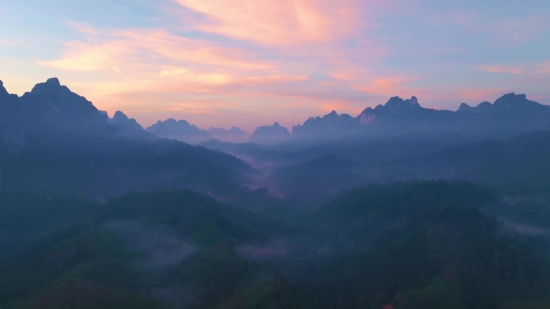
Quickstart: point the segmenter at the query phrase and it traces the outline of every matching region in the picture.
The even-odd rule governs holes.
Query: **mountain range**
[[[526,95],[522,94],[508,93],[497,99],[494,103],[483,102],[473,107],[465,103],[461,104],[457,111],[432,109],[422,107],[415,95],[409,99],[403,99],[399,97],[391,97],[385,105],[380,104],[374,108],[368,107],[355,117],[348,114],[339,114],[335,111],[321,117],[311,117],[302,124],[293,127],[291,132],[285,127],[276,122],[271,126],[261,126],[256,129],[247,141],[251,143],[270,145],[296,140],[302,142],[334,139],[352,135],[373,133],[377,135],[381,134],[398,135],[405,133],[423,133],[431,131],[440,131],[455,135],[460,134],[486,134],[486,137],[492,137],[496,134],[501,134],[505,137],[514,134],[526,133],[550,128],[550,107],[527,99]],[[219,133],[213,128],[208,131],[201,130],[191,127],[186,131],[188,136],[198,135],[199,130],[205,139],[208,132],[214,137],[223,141],[224,134]]]
[[[397,130],[410,133],[417,130],[439,128],[437,129],[470,131],[475,130],[499,130],[522,133],[550,128],[549,124],[550,116],[550,107],[527,99],[526,95],[510,93],[498,98],[494,103],[484,102],[474,107],[462,103],[457,111],[431,109],[422,107],[416,97],[404,100],[398,97],[393,97],[385,104],[367,108],[357,116],[353,117],[347,114],[338,114],[334,111],[322,117],[311,117],[301,125],[293,126],[293,136],[311,137],[320,136],[338,136],[362,132],[368,129],[375,130],[382,128],[389,130]]]
[[[57,78],[53,78],[38,84],[22,96],[12,95],[0,83],[0,126],[2,137],[2,152],[18,153],[29,147],[30,140],[46,148],[51,147],[42,136],[44,129],[68,132],[73,136],[80,134],[88,136],[105,136],[137,140],[153,141],[163,137],[191,143],[200,143],[212,139],[273,145],[291,141],[302,142],[306,145],[309,139],[315,141],[339,137],[338,143],[360,140],[366,141],[370,139],[366,134],[371,134],[377,138],[393,134],[397,136],[404,134],[427,134],[448,140],[452,137],[457,142],[461,141],[457,136],[461,134],[468,137],[461,139],[467,142],[489,138],[509,138],[519,134],[550,129],[550,107],[527,99],[525,95],[507,94],[497,99],[494,103],[484,102],[472,107],[464,103],[455,111],[429,109],[421,106],[416,97],[405,100],[393,96],[386,104],[366,109],[356,117],[345,114],[339,114],[334,111],[322,117],[310,118],[301,125],[293,127],[292,134],[277,122],[270,126],[259,126],[249,138],[245,132],[234,126],[229,130],[214,127],[206,131],[184,120],[169,119],[159,122],[144,130],[136,120],[128,117],[121,111],[117,111],[110,119],[106,112],[100,111],[87,99],[72,92],[67,86],[62,86]],[[311,150],[309,155],[305,155],[304,159],[308,160],[322,154],[322,150]],[[335,149],[336,144],[328,144],[324,147]],[[376,153],[377,149],[370,149],[368,153]],[[289,158],[297,155],[285,154]],[[271,150],[271,155],[277,154]]]
[[[270,126],[259,126],[249,138],[247,133],[236,127],[226,129],[213,127],[208,130],[201,129],[185,120],[168,119],[164,121],[160,121],[145,129],[134,119],[128,117],[121,111],[117,111],[112,118],[108,118],[107,113],[97,110],[89,100],[72,92],[65,86],[61,86],[57,78],[52,78],[43,83],[37,84],[31,91],[18,98],[11,96],[1,85],[0,94],[6,102],[4,108],[21,108],[22,117],[33,118],[52,123],[59,122],[87,123],[107,120],[108,124],[114,124],[131,133],[120,133],[134,138],[151,139],[155,136],[183,141],[187,143],[196,144],[212,139],[217,139],[221,141],[242,143],[246,142],[270,145],[296,140],[301,141],[310,140],[327,140],[351,135],[375,133],[396,134],[435,131],[469,134],[488,133],[513,134],[550,129],[550,107],[527,99],[526,95],[510,93],[498,98],[494,103],[483,102],[474,107],[462,102],[457,111],[431,109],[422,107],[416,97],[405,99],[398,97],[391,97],[385,105],[381,104],[373,108],[368,107],[355,117],[347,114],[339,114],[335,111],[321,117],[311,117],[302,124],[293,127],[291,132],[277,122]],[[22,102],[20,107],[13,104],[14,99]],[[8,107],[10,99],[13,106]]]
[[[190,143],[196,143],[204,141],[211,138],[211,136],[207,131],[199,129],[197,126],[189,124],[190,123],[184,120],[180,120],[176,121],[175,119],[171,118],[164,121],[159,121],[146,129],[146,131],[154,134],[158,136],[173,139],[181,140]]]
[[[184,120],[176,120],[171,118],[164,121],[160,121],[145,129],[149,132],[161,137],[176,139],[187,143],[196,144],[212,139],[216,139],[229,142],[244,142],[247,140],[248,136],[246,132],[237,127],[233,127],[228,130],[226,129],[213,127],[208,130],[200,129],[196,126]]]
[[[207,132],[215,139],[222,141],[234,142],[238,142],[242,143],[247,141],[249,137],[247,133],[241,129],[237,127],[231,127],[229,130],[221,128],[211,127]]]

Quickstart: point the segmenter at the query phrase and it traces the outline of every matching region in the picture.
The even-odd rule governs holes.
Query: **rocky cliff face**
[[[76,120],[84,120],[97,119],[102,116],[94,105],[84,97],[73,92],[66,86],[62,86],[57,78],[50,78],[44,83],[40,83],[34,86],[30,94],[38,97],[43,96],[51,97],[46,104],[52,109],[59,113],[61,113],[66,117],[70,117]]]
[[[5,149],[9,154],[13,155],[17,155],[21,153],[25,148],[25,132],[17,127],[16,125],[9,125],[4,128],[2,136],[2,142]]]

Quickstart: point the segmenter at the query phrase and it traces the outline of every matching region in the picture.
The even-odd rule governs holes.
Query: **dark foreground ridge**
[[[529,302],[542,304],[550,288],[547,262],[516,236],[505,234],[497,221],[475,208],[498,201],[483,189],[466,182],[417,181],[367,186],[353,189],[306,217],[296,226],[217,202],[211,198],[189,190],[132,194],[109,200],[105,203],[59,198],[51,199],[0,194],[2,216],[11,218],[10,231],[18,234],[18,243],[31,241],[32,245],[11,247],[4,237],[0,246],[7,248],[0,269],[0,302],[4,308],[167,308],[382,308],[385,304],[398,308],[524,308]]]

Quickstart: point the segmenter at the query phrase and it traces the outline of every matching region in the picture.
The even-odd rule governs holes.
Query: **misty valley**
[[[237,127],[202,129],[183,119],[163,119],[146,128],[119,110],[112,117],[52,77],[21,96],[9,93],[0,80],[0,309],[68,308],[315,309],[488,309],[550,308],[550,107],[531,100],[525,95],[510,93],[473,107],[463,103],[454,111],[422,108],[421,98],[392,98],[356,115],[332,113],[310,118],[289,130],[278,122],[257,128],[251,135]]]

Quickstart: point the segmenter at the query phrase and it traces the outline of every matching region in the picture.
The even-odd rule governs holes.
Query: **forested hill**
[[[93,201],[0,194],[0,201],[11,205],[0,209],[2,232],[0,248],[13,248],[5,252],[10,259],[0,260],[0,308],[193,308],[264,309],[279,308],[312,309],[429,308],[500,309],[547,308],[550,289],[548,261],[543,258],[541,247],[532,246],[533,239],[522,236],[479,211],[477,207],[500,202],[483,189],[467,182],[431,181],[413,181],[361,187],[348,191],[309,216],[302,217],[297,226],[220,203],[205,195],[187,190],[129,194],[100,203]],[[11,246],[14,240],[22,245]]]
[[[316,308],[378,308],[391,304],[396,308],[526,308],[527,303],[519,302],[519,307],[505,307],[523,300],[545,298],[549,291],[548,271],[547,262],[538,256],[535,251],[512,237],[506,236],[496,220],[480,212],[476,207],[497,202],[485,190],[465,182],[427,181],[417,181],[380,185],[371,185],[351,190],[325,206],[314,215],[325,238],[324,252],[328,259],[316,269],[316,274],[309,284]]]
[[[206,195],[186,190],[150,193],[135,193],[111,199],[103,203],[71,198],[56,198],[0,193],[0,246],[0,308],[178,308],[184,303],[184,307],[205,308],[205,304],[231,297],[234,292],[241,288],[237,283],[249,284],[261,276],[262,266],[247,260],[238,253],[251,246],[260,247],[274,237],[284,237],[296,231],[288,225],[254,213],[219,203]],[[185,293],[192,294],[193,298],[185,299]]]

